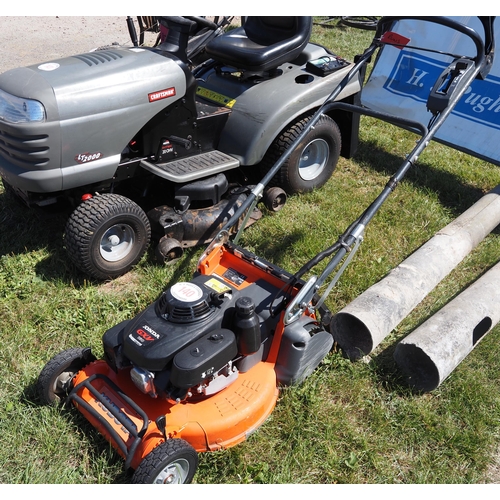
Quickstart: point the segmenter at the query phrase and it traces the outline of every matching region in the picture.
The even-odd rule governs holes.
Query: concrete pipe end
[[[399,343],[396,347],[394,354],[394,358],[400,370],[406,379],[406,383],[412,388],[421,392],[429,392],[437,388],[441,382],[439,372],[437,366],[425,352],[419,347],[413,344]]]
[[[330,325],[330,330],[334,340],[344,352],[350,360],[358,360],[372,351],[373,347],[373,341],[368,327],[358,318],[346,312],[338,312],[332,319]]]

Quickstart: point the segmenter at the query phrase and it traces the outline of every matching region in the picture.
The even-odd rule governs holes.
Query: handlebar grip
[[[376,32],[376,38],[380,38],[390,27],[394,22],[402,20],[418,20],[441,25],[457,31],[469,37],[474,43],[476,47],[476,55],[474,59],[478,64],[486,55],[486,47],[492,47],[492,40],[489,39],[493,34],[491,23],[489,25],[485,24],[486,20],[479,18],[485,28],[485,35],[486,41],[482,39],[475,30],[461,23],[446,17],[440,16],[384,16],[379,21]],[[486,29],[487,25],[490,29]]]

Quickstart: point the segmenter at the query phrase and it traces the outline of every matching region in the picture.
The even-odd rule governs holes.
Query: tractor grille
[[[16,136],[8,133],[0,127],[0,155],[9,162],[19,167],[26,169],[40,168],[46,166],[49,161],[49,136],[44,134],[38,135],[30,135]]]

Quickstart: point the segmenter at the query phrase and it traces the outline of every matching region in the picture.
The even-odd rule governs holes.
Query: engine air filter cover
[[[210,305],[210,300],[209,293],[196,284],[191,282],[178,282],[168,289],[158,301],[159,312],[162,317],[174,323],[191,323],[205,318],[211,314],[213,310]]]

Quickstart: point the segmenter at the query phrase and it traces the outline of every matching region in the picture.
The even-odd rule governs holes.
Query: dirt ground
[[[48,16],[34,17],[12,16],[0,16],[0,73],[12,68],[29,65],[75,54],[87,52],[93,49],[115,43],[126,45],[131,44],[125,16]],[[157,35],[153,33],[146,33],[145,42],[152,45]],[[236,25],[239,21],[239,16],[232,22]]]
[[[131,44],[125,16],[95,16],[90,17],[80,16],[60,16],[32,17],[8,16],[0,18],[0,72],[19,66],[24,66],[79,53],[87,52],[98,47],[115,43],[122,44]],[[148,38],[153,40],[154,34],[148,33]]]
[[[16,16],[1,16],[0,21],[0,73],[15,67],[33,64],[78,53],[82,53],[104,45],[109,45],[115,42],[125,44],[130,43],[125,17],[105,16],[101,17],[65,16],[28,17]]]

